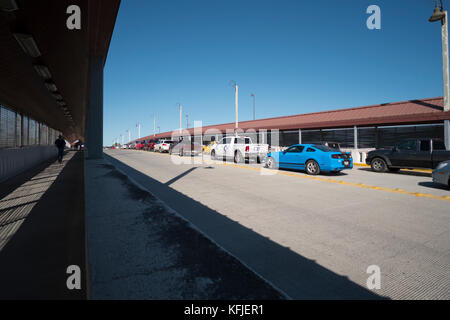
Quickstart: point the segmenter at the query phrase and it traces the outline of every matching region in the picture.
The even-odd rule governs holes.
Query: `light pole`
[[[158,131],[158,134],[160,134],[160,126],[157,127]]]
[[[441,5],[440,9],[435,0],[435,6],[434,11],[432,15],[429,19],[430,23],[431,22],[441,21],[442,50],[443,66],[443,78],[444,108],[444,112],[450,111],[450,103],[449,98],[450,94],[449,83],[449,73],[448,40],[448,18],[447,11],[444,11],[442,0],[440,0]],[[444,136],[446,149],[450,151],[450,119],[446,119],[444,122]]]
[[[131,131],[130,130],[126,130],[127,133],[128,131],[128,135],[129,137],[128,142],[131,142]]]
[[[121,133],[120,135],[122,142],[122,146],[124,143],[124,137]]]
[[[255,96],[252,92],[250,95],[252,98],[253,96],[253,120],[255,120]]]
[[[236,82],[232,80],[230,82],[231,86],[235,88],[235,129],[238,129],[238,86]]]
[[[141,136],[140,135],[141,124],[139,122],[136,126],[138,129],[138,138],[139,140]]]
[[[153,129],[154,135],[153,133],[154,137],[156,133],[156,127],[155,126],[156,122],[155,113],[153,116]]]
[[[180,104],[178,104],[179,108],[179,132],[181,135],[182,129],[182,105]]]

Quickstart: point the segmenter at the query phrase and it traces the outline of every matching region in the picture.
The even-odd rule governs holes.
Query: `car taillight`
[[[245,151],[245,152],[249,152],[249,146],[246,146]]]
[[[162,144],[162,146],[166,146],[166,144]]]

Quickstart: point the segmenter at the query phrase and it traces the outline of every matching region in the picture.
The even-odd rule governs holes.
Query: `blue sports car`
[[[283,151],[268,153],[265,159],[265,167],[272,168],[272,169],[281,168],[305,170],[307,174],[316,175],[322,171],[335,172],[340,172],[341,170],[353,168],[353,161],[350,153],[341,152],[323,145],[307,144],[296,144]]]

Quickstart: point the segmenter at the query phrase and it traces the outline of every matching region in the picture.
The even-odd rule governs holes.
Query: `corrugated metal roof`
[[[450,119],[450,112],[443,112],[443,97],[439,97],[420,100],[414,100],[343,109],[286,116],[239,122],[239,129],[245,130],[252,129],[258,130],[263,129],[277,129],[281,130],[298,129],[311,129],[349,127],[356,125],[361,126],[399,125],[403,124],[430,123]],[[234,129],[235,123],[227,123],[202,127],[202,132],[213,128],[224,132]],[[168,137],[173,135],[178,135],[178,130],[161,133],[155,136],[150,135],[137,140]],[[199,128],[191,128],[187,130],[191,135],[200,133]]]

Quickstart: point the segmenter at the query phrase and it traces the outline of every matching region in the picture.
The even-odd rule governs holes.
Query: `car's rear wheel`
[[[212,151],[211,152],[211,158],[212,160],[216,160],[216,155],[214,150]]]
[[[262,158],[258,157],[257,156],[256,161],[259,165],[261,163],[261,159]]]
[[[387,165],[385,161],[383,159],[379,158],[376,158],[372,160],[371,165],[372,170],[376,172],[385,172],[387,169]]]
[[[276,164],[275,160],[271,157],[268,157],[266,161],[265,166],[270,169],[276,169]]]
[[[318,163],[314,160],[308,160],[306,164],[306,173],[310,175],[318,175],[320,172],[320,168]]]
[[[243,162],[243,158],[241,153],[239,151],[235,153],[234,160],[235,163],[239,163]]]

